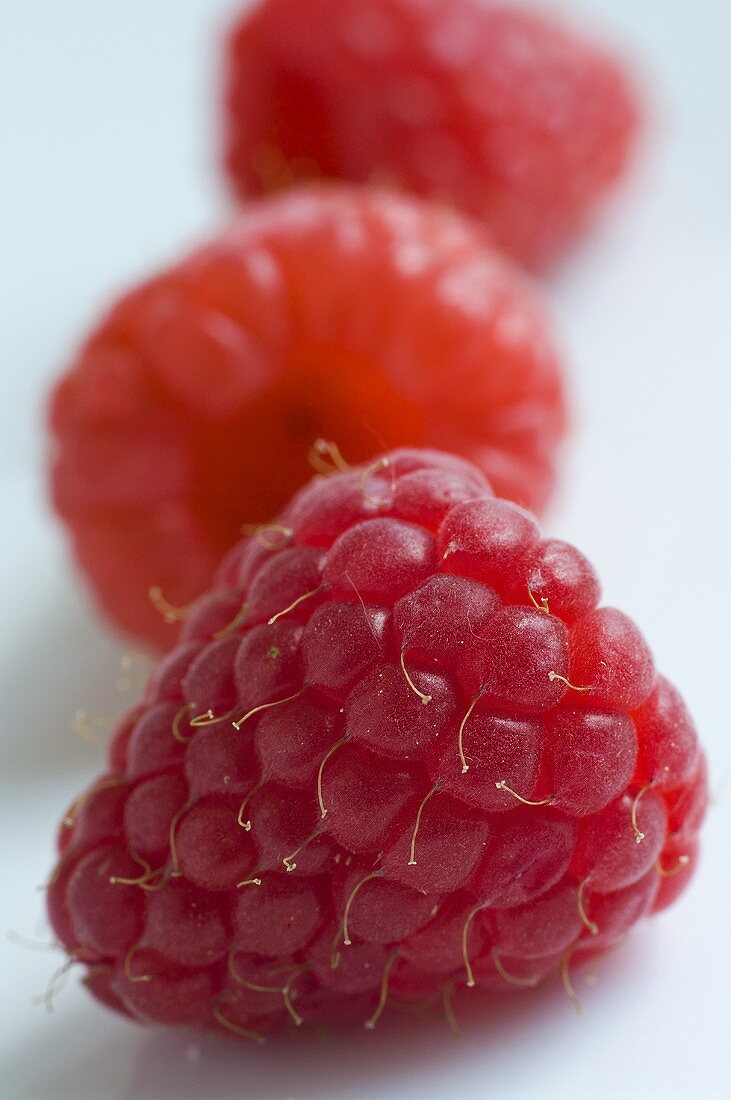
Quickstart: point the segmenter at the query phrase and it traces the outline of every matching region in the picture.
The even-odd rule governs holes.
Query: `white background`
[[[625,42],[645,72],[651,133],[633,180],[586,247],[547,286],[573,372],[576,424],[561,498],[546,525],[578,543],[600,567],[607,599],[629,610],[648,634],[661,668],[684,689],[710,753],[714,802],[706,830],[703,864],[693,888],[675,908],[642,929],[619,955],[599,967],[596,985],[579,984],[586,1011],[580,1019],[557,988],[506,999],[503,1014],[485,1019],[474,1007],[461,1010],[462,1039],[454,1042],[442,1021],[422,1025],[392,1017],[375,1032],[275,1042],[262,1050],[141,1031],[95,1006],[72,979],[51,1015],[31,1003],[57,964],[54,956],[10,944],[5,930],[43,938],[41,884],[52,860],[51,835],[65,805],[97,768],[100,753],[69,733],[69,719],[80,705],[101,714],[119,711],[124,698],[115,687],[122,647],[98,628],[74,578],[43,501],[41,404],[44,390],[100,307],[119,287],[174,256],[231,214],[215,163],[216,36],[237,4],[229,0],[0,0],[0,458],[0,579],[2,644],[0,846],[2,852],[0,1090],[3,1097],[239,1097],[307,1100],[434,1097],[485,1098],[715,1097],[725,1093],[729,982],[729,686],[731,402],[728,349],[731,164],[730,6],[723,0],[574,0],[578,14]]]

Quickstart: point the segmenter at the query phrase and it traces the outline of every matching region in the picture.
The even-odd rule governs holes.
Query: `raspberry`
[[[269,522],[307,478],[307,453],[318,434],[322,438],[310,458],[321,469],[343,461],[322,439],[343,439],[350,459],[363,462],[378,449],[378,441],[455,448],[479,464],[498,493],[539,509],[549,497],[564,420],[562,379],[543,315],[528,285],[490,247],[477,226],[428,204],[352,187],[309,188],[251,205],[226,235],[121,299],[88,340],[53,395],[49,418],[54,442],[51,477],[54,505],[71,530],[76,559],[106,614],[125,631],[160,649],[173,644],[177,609],[207,589],[221,556],[240,538],[242,524]],[[259,573],[270,552],[256,543],[251,564],[250,613],[263,623],[318,570],[321,541],[369,515],[377,477],[364,470],[361,484],[336,479],[315,513],[305,499],[293,505],[300,546]],[[395,486],[405,542],[421,541],[396,555],[414,554],[413,568],[425,577],[434,567],[420,522],[434,523],[483,483],[458,460],[427,479],[417,468]],[[359,588],[372,578],[368,552],[359,565],[343,546]],[[197,615],[227,623],[226,597],[197,610]],[[327,580],[352,599],[352,586],[332,558]],[[417,574],[405,571],[399,582],[405,592]],[[147,595],[166,609],[166,623]],[[384,541],[397,552],[393,533]],[[269,541],[283,538],[272,528]]]
[[[494,497],[479,471],[435,451],[399,450],[372,464],[314,479],[284,511],[276,540],[266,526],[230,553],[211,592],[190,610],[178,646],[152,674],[143,703],[124,717],[110,747],[109,770],[70,808],[59,835],[59,861],[48,891],[48,912],[57,938],[88,974],[87,984],[98,1000],[143,1022],[193,1026],[257,1040],[286,1022],[329,1023],[359,1018],[373,1027],[389,1001],[427,1001],[461,985],[505,992],[529,987],[561,971],[572,998],[568,965],[617,944],[644,914],[667,907],[684,888],[694,870],[707,795],[705,759],[681,696],[655,669],[638,628],[617,611],[597,607],[600,587],[588,562],[566,544],[542,539],[536,523],[515,505]],[[400,511],[417,476],[424,520]],[[445,473],[456,492],[456,503],[443,507]],[[227,623],[212,613],[217,600],[227,608]]]
[[[225,161],[232,186],[241,199],[302,180],[323,177],[394,185],[412,193],[448,201],[486,223],[500,247],[527,265],[541,268],[555,261],[585,229],[600,201],[626,170],[639,125],[635,92],[619,61],[546,14],[479,0],[263,0],[239,20],[228,42],[225,105]]]

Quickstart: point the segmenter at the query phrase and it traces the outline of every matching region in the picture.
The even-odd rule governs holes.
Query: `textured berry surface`
[[[122,299],[92,335],[54,393],[50,410],[53,501],[72,534],[76,559],[107,615],[127,632],[156,647],[169,648],[175,633],[149,602],[148,590],[158,588],[172,604],[184,605],[207,589],[221,557],[241,536],[242,525],[271,521],[312,472],[306,458],[316,437],[340,440],[348,461],[363,461],[388,445],[434,446],[456,451],[478,464],[499,494],[539,510],[550,493],[565,416],[561,374],[541,308],[526,281],[494,252],[477,226],[428,204],[350,187],[307,188],[253,204],[226,235]],[[415,539],[413,520],[434,522],[464,495],[464,466],[442,471],[438,489],[416,476],[399,489],[398,513]],[[362,486],[353,483],[347,505],[338,495],[301,521],[302,541],[312,545],[359,513]],[[299,584],[297,558],[289,575],[283,562],[258,579],[252,609],[264,622],[273,599]],[[318,469],[332,460],[316,450],[310,458]]]
[[[59,835],[59,861],[47,895],[54,933],[75,961],[88,968],[88,986],[99,1000],[144,1022],[202,1027],[256,1039],[285,1023],[360,1020],[373,1027],[386,1003],[426,1001],[445,990],[472,985],[494,992],[525,989],[619,942],[642,915],[668,906],[691,879],[707,797],[705,760],[678,691],[657,673],[638,629],[620,612],[598,608],[599,586],[589,562],[566,545],[543,539],[535,522],[514,504],[495,498],[479,472],[446,453],[402,449],[373,464],[318,477],[294,498],[275,527],[263,527],[229,554],[209,595],[189,609],[178,645],[150,677],[144,701],[123,719],[110,745],[108,770],[69,810]],[[417,486],[423,522],[411,508]]]
[[[374,180],[445,201],[483,220],[503,249],[530,266],[544,266],[558,257],[583,230],[600,198],[624,172],[638,124],[634,93],[618,61],[548,16],[501,3],[459,0],[263,0],[234,28],[228,50],[226,96],[226,163],[233,186],[242,197],[320,176],[363,182]]]

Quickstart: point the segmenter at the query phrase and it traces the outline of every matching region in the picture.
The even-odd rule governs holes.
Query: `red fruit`
[[[648,697],[655,679],[655,672],[651,653],[638,628],[624,613],[613,608],[600,608],[585,615],[575,623],[570,635],[571,678],[574,684],[586,689],[577,696],[580,702],[584,699],[593,707],[597,705],[629,710],[639,707]]]
[[[191,798],[196,800],[206,795],[215,795],[223,791],[230,795],[242,797],[253,789],[259,777],[254,747],[249,739],[231,739],[229,724],[221,722],[213,725],[192,730],[185,752],[184,763],[184,772]]]
[[[333,882],[333,895],[337,909],[344,912],[349,900],[347,930],[349,939],[375,943],[392,944],[403,939],[425,924],[437,911],[442,898],[434,891],[428,893],[411,888],[386,874],[371,873],[370,865],[354,860],[351,865],[336,873]]]
[[[583,908],[587,927],[584,928],[582,945],[592,950],[598,947],[609,946],[621,940],[631,928],[650,908],[660,886],[661,880],[657,871],[654,867],[643,877],[622,889],[608,893],[593,893],[586,891],[583,897]]]
[[[207,1019],[214,989],[211,973],[207,970],[189,971],[159,957],[155,952],[142,948],[117,963],[110,977],[109,992],[121,1002],[128,1013],[139,1022],[153,1024],[164,1017],[172,1026],[202,1026]],[[90,989],[96,995],[96,986]],[[109,1003],[105,997],[102,1002]]]
[[[551,775],[550,784],[552,802],[566,812],[577,815],[595,813],[604,807],[627,786],[634,772],[637,753],[637,734],[630,715],[616,712],[571,709],[567,706],[556,709],[547,719],[546,762]]]
[[[569,868],[576,843],[576,825],[571,819],[552,812],[533,808],[508,813],[499,821],[483,858],[473,874],[471,885],[477,896],[489,902],[491,908],[500,909],[525,904],[559,881]]]
[[[280,979],[283,970],[273,960],[243,958],[241,963],[235,950],[231,955],[229,975],[224,984],[224,998],[227,1009],[235,1006],[236,1013],[247,1018],[261,1016],[282,1016],[285,1010]],[[291,964],[291,971],[296,972],[296,964]]]
[[[143,944],[156,952],[170,962],[183,967],[198,968],[210,966],[224,958],[228,950],[227,924],[220,906],[204,893],[180,880],[166,885],[164,889],[151,892],[147,904]]]
[[[72,841],[76,851],[87,850],[104,842],[120,841],[123,835],[125,804],[130,791],[130,786],[113,777],[103,777],[74,803],[60,825],[58,840],[59,851],[65,851]],[[118,747],[113,744],[110,748],[110,763]],[[120,729],[126,724],[122,721]]]
[[[575,883],[565,879],[525,905],[497,910],[494,918],[496,947],[501,953],[516,958],[529,958],[546,956],[565,950],[576,941],[581,931],[582,926]]]
[[[649,790],[639,798],[626,794],[603,810],[581,822],[574,868],[585,880],[589,890],[605,893],[614,891],[630,885],[655,866],[667,835],[667,810],[663,799],[658,792]],[[634,819],[638,831],[626,829],[627,818]],[[637,839],[641,834],[642,840],[638,844]]]
[[[397,602],[394,608],[394,627],[402,650],[408,659],[414,658],[421,665],[454,666],[462,661],[468,641],[468,635],[481,630],[499,603],[498,597],[478,581],[442,573],[436,573],[423,584]]]
[[[686,838],[694,836],[702,823],[709,799],[707,765],[705,754],[701,750],[697,750],[695,767],[687,782],[672,790],[666,795],[670,818],[669,826],[671,835]]]
[[[651,694],[635,714],[635,721],[641,736],[643,773],[650,781],[669,789],[676,787],[689,779],[696,761],[697,749],[697,739],[693,723],[682,698],[674,687],[663,676],[658,676]]]
[[[366,674],[350,693],[345,709],[345,729],[356,741],[383,756],[404,760],[423,760],[432,752],[442,731],[457,723],[460,714],[458,688],[451,678],[430,670],[417,673],[413,681],[422,695],[417,695],[400,666],[383,662]]]
[[[543,726],[538,718],[525,716],[514,718],[488,712],[481,698],[477,698],[474,708],[466,711],[459,724],[461,735],[457,740],[462,752],[455,753],[454,737],[443,738],[429,761],[432,778],[466,804],[487,812],[515,811],[515,799],[495,783],[496,774],[512,789],[522,791],[525,798],[531,796],[536,788],[542,758]]]
[[[118,725],[110,741],[108,753],[110,768],[115,772],[121,772],[125,770],[125,764],[131,736],[137,722],[144,711],[144,706],[135,706],[130,709]]]
[[[557,539],[548,539],[540,541],[530,553],[526,572],[515,578],[516,583],[511,592],[518,602],[523,602],[526,586],[530,593],[541,593],[541,607],[550,606],[553,613],[569,624],[595,607],[600,597],[600,584],[591,563],[573,546]]]
[[[124,829],[126,841],[131,850],[153,861],[165,857],[168,849],[170,829],[176,814],[183,809],[188,795],[188,786],[182,776],[162,774],[140,782],[127,798],[124,810]]]
[[[531,288],[490,246],[479,227],[427,203],[344,186],[310,188],[250,205],[228,233],[121,299],[92,334],[52,396],[49,421],[53,440],[51,480],[54,506],[70,528],[76,558],[106,614],[124,631],[159,649],[173,645],[178,611],[210,586],[218,562],[240,537],[242,525],[270,522],[307,478],[307,454],[317,436],[339,440],[349,460],[360,462],[373,455],[380,441],[452,448],[474,460],[499,494],[540,509],[549,497],[565,417],[561,374],[544,316]],[[434,572],[436,546],[423,535],[423,522],[435,526],[454,506],[485,494],[485,478],[470,465],[454,457],[426,476],[412,463],[394,483],[376,462],[355,481],[348,473],[319,482],[260,542],[226,560],[227,589],[199,604],[182,634],[193,646],[230,623],[246,589],[250,622],[262,623],[300,598],[315,601],[293,615],[293,622],[307,619],[316,606],[321,553],[346,529],[348,537],[328,559],[326,582],[352,603],[353,588],[391,603]],[[369,546],[363,545],[354,522],[386,515],[394,508],[402,526],[389,526],[376,549],[376,528],[369,528]],[[162,670],[150,691],[162,702],[180,679],[177,667]],[[526,542],[537,536],[534,522],[518,511],[506,520]],[[341,457],[321,442],[311,461],[325,471]],[[511,551],[501,534],[495,554]],[[297,545],[289,546],[291,524],[298,528]],[[288,552],[272,558],[270,547],[277,543]]]
[[[530,266],[544,266],[558,258],[584,229],[600,200],[625,171],[639,124],[634,90],[618,61],[552,17],[508,5],[468,0],[264,0],[241,18],[228,43],[225,125],[226,165],[235,192],[242,198],[311,178],[332,177],[358,182],[375,181],[448,202],[483,220],[505,250]]]
[[[377,853],[392,837],[399,824],[415,813],[418,800],[416,788],[420,775],[403,764],[386,760],[354,744],[345,744],[339,748],[333,747],[333,755],[323,754],[318,780],[321,808],[326,814],[328,831],[340,845],[354,853]]]
[[[388,958],[388,948],[379,943],[355,942],[351,944],[353,950],[343,951],[340,941],[336,942],[324,932],[312,940],[308,948],[308,957],[315,975],[321,988],[349,994],[362,993],[379,988],[382,973]]]
[[[566,689],[562,679],[568,671],[568,649],[566,627],[557,617],[523,606],[505,606],[491,616],[482,632],[475,635],[470,651],[463,660],[460,678],[469,696],[473,697],[478,693],[486,699],[490,708],[500,710],[504,707],[530,713],[552,709],[564,697]]]
[[[417,831],[415,822],[407,827],[383,856],[383,863],[391,877],[424,892],[445,892],[457,889],[466,883],[469,874],[483,852],[491,830],[491,823],[453,798],[448,794],[432,787],[433,797],[429,791],[421,803]]]
[[[162,770],[179,766],[185,755],[185,738],[193,734],[187,723],[187,705],[179,706],[178,702],[165,702],[148,707],[137,720],[131,733],[125,756],[124,770],[129,778],[140,778]]]
[[[112,988],[111,979],[111,971],[109,967],[104,965],[90,968],[83,979],[84,985],[90,990],[97,1000],[114,1010],[129,1018],[130,1014],[117,994]]]
[[[251,834],[259,854],[257,867],[261,870],[278,870],[291,868],[305,875],[316,874],[332,867],[334,854],[339,850],[330,837],[321,827],[319,810],[311,791],[299,795],[289,789],[268,783],[254,793],[247,804],[248,819],[252,822]],[[307,843],[303,848],[303,839],[308,839]]]
[[[424,970],[440,973],[453,973],[463,965],[463,934],[468,917],[474,906],[474,896],[466,891],[454,893],[439,907],[434,917],[406,939],[401,947],[401,956]],[[476,958],[485,941],[484,925],[471,920],[465,937],[468,957]]]
[[[330,891],[326,882],[320,879],[302,875],[295,877],[282,874],[272,874],[263,878],[260,886],[253,884],[242,892],[235,904],[234,919],[234,942],[243,952],[270,957],[287,956],[303,950],[330,915]]]
[[[594,607],[599,592],[591,566],[567,545],[543,540],[533,520],[487,491],[467,510],[459,492],[451,509],[442,509],[445,470],[473,491],[479,474],[436,452],[395,451],[379,460],[378,508],[366,519],[356,500],[372,490],[361,467],[318,480],[301,491],[285,513],[292,532],[285,547],[259,533],[228,556],[214,590],[190,614],[197,642],[185,639],[153,674],[142,707],[123,718],[110,753],[110,770],[69,810],[59,837],[60,858],[47,895],[55,935],[75,960],[90,968],[88,985],[100,1001],[145,1022],[194,1026],[256,1040],[286,1022],[331,1023],[357,1017],[374,1027],[386,1003],[435,1000],[462,983],[496,991],[526,989],[554,973],[576,948],[584,955],[615,945],[644,913],[668,906],[692,876],[707,797],[705,762],[680,696],[655,672],[645,642],[626,617]],[[398,510],[417,474],[424,521]],[[219,592],[239,592],[226,624],[210,613]],[[301,601],[289,583],[299,575],[313,596]],[[276,578],[280,578],[282,607],[275,607]],[[572,657],[586,677],[577,685]],[[306,549],[317,531],[317,554]]]
[[[492,993],[517,993],[522,989],[534,987],[557,971],[565,957],[565,952],[557,952],[547,956],[526,957],[513,957],[494,947],[476,958],[472,966],[476,986]]]
[[[306,681],[326,693],[338,696],[358,681],[365,671],[374,664],[384,648],[389,622],[389,611],[385,608],[371,608],[364,614],[361,605],[350,602],[330,601],[315,610],[304,629],[303,644]]]
[[[254,740],[262,776],[291,788],[312,790],[319,763],[327,750],[338,740],[340,733],[336,717],[327,705],[318,705],[311,697],[303,696],[262,713],[257,722]],[[229,727],[222,723],[223,736],[231,743]],[[302,644],[307,645],[307,633]]]
[[[257,859],[257,851],[250,837],[243,834],[237,820],[238,799],[217,800],[212,797],[195,802],[176,824],[171,855],[175,868],[188,880],[203,889],[212,890],[224,889],[254,873]]]
[[[698,843],[696,839],[688,841],[681,838],[670,837],[667,842],[665,848],[656,865],[661,880],[653,902],[653,912],[667,908],[687,886],[696,869],[698,858]]]
[[[140,891],[127,883],[139,877],[140,868],[129,853],[119,848],[101,847],[90,852],[79,861],[71,875],[65,891],[75,942],[105,958],[124,954],[139,938],[142,929],[144,901]]]

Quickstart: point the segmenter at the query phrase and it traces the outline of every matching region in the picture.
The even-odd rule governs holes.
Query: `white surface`
[[[455,1043],[441,1022],[418,1027],[412,1021],[326,1041],[276,1042],[261,1050],[142,1032],[96,1007],[71,978],[51,1017],[29,1001],[44,989],[56,959],[1,941],[0,1094],[7,1098],[235,1097],[310,1100],[449,1097],[459,1098],[714,1097],[725,1093],[729,979],[728,770],[729,475],[731,468],[728,332],[731,166],[729,43],[731,10],[725,0],[698,0],[693,6],[664,0],[577,0],[572,6],[592,20],[596,12],[644,63],[653,92],[653,139],[631,187],[581,254],[548,287],[574,368],[576,429],[563,495],[548,525],[586,550],[602,570],[607,598],[633,613],[654,644],[659,665],[683,687],[709,751],[716,803],[707,822],[703,863],[693,890],[599,971],[597,986],[580,988],[587,1011],[579,1019],[558,989],[508,1000],[504,1016],[484,1020],[468,1008],[460,1012],[464,1037]],[[237,5],[223,0],[0,0],[0,239],[4,242],[0,295],[0,475],[2,600],[2,902],[0,929],[41,936],[42,895],[34,889],[49,873],[52,831],[66,803],[97,767],[98,753],[66,731],[77,706],[103,714],[122,705],[115,687],[120,649],[98,628],[76,589],[58,533],[46,516],[39,481],[42,447],[39,402],[45,386],[98,309],[119,285],[174,255],[228,214],[213,158],[213,31]]]

